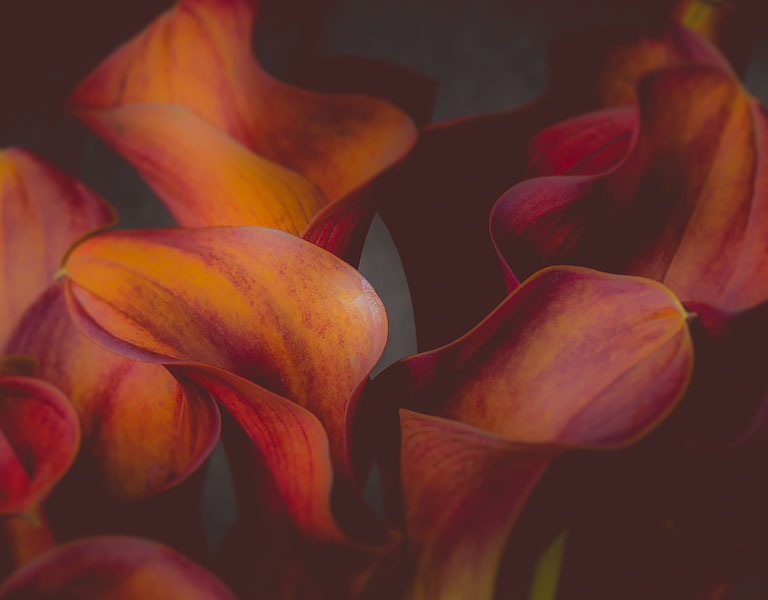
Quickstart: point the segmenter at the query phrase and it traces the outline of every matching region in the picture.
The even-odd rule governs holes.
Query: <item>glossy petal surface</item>
[[[65,268],[75,315],[89,334],[116,351],[139,359],[170,364],[181,362],[201,363],[228,370],[311,410],[329,433],[335,465],[347,468],[347,431],[354,417],[355,396],[382,352],[387,330],[385,311],[371,285],[355,270],[326,251],[293,236],[270,229],[245,227],[192,230],[159,230],[109,233],[87,240],[71,254]]]
[[[415,127],[405,114],[384,101],[362,96],[318,94],[280,83],[266,73],[252,55],[250,43],[255,9],[249,0],[181,0],[175,8],[157,18],[150,26],[107,58],[78,88],[70,99],[73,110],[137,167],[163,199],[182,220],[181,224],[269,225],[253,219],[254,212],[271,214],[290,223],[295,230],[294,215],[321,198],[308,182],[301,180],[299,173],[318,186],[330,201],[339,200],[400,159],[415,141]],[[194,125],[194,130],[181,126],[179,115],[159,115],[157,109],[146,109],[147,103],[184,107],[211,126]],[[179,148],[193,148],[194,168],[208,196],[198,193],[184,208],[190,160],[180,160]],[[226,147],[227,156],[237,163],[221,172],[216,168],[223,162],[214,149]],[[246,162],[250,171],[247,179],[260,181],[252,190],[237,176]],[[159,126],[151,142],[147,147],[148,125]],[[243,153],[248,149],[257,156],[248,159]],[[289,176],[276,164],[296,172]],[[263,193],[267,184],[276,184],[276,188]],[[224,205],[223,215],[215,214]]]
[[[0,375],[0,482],[0,514],[20,514],[37,508],[55,484],[68,469],[77,452],[80,439],[80,430],[76,413],[67,399],[60,391],[44,381],[27,377]]]
[[[80,600],[94,600],[106,598],[117,600],[235,600],[235,596],[215,577],[177,552],[157,543],[135,538],[117,537],[105,537],[80,540],[54,549],[16,572],[0,588],[0,599],[5,600],[42,600],[68,598]]]
[[[216,404],[197,388],[183,389],[162,366],[138,362],[112,353],[97,345],[80,332],[70,318],[65,302],[63,282],[57,282],[27,312],[11,338],[7,351],[37,358],[39,377],[56,385],[66,393],[77,411],[82,428],[83,444],[80,460],[86,464],[96,483],[106,487],[112,496],[121,499],[134,499],[154,494],[177,483],[191,473],[211,452],[219,436],[220,420]]]
[[[768,197],[766,193],[766,117],[761,107],[745,93],[729,73],[707,67],[693,66],[663,71],[648,77],[640,88],[639,125],[630,154],[614,171],[593,177],[543,178],[520,183],[499,200],[492,215],[492,231],[498,250],[513,272],[522,276],[545,264],[570,263],[657,279],[670,287],[685,302],[696,302],[731,313],[751,308],[768,298]]]
[[[381,396],[424,415],[402,410],[402,478],[408,527],[418,566],[414,586],[415,598],[465,598],[473,581],[479,587],[472,597],[491,598],[499,556],[516,515],[543,468],[558,453],[571,447],[609,447],[629,443],[645,433],[671,410],[686,388],[692,366],[692,349],[683,308],[667,288],[648,280],[609,275],[576,267],[554,267],[538,273],[515,290],[488,318],[465,336],[443,348],[402,360],[376,379]],[[480,523],[480,515],[492,515],[493,523]]]
[[[7,149],[0,152],[0,276],[3,292],[0,296],[0,348],[4,345],[11,330],[24,311],[50,284],[68,248],[79,238],[93,229],[104,227],[114,221],[114,213],[95,193],[46,162],[21,149]]]

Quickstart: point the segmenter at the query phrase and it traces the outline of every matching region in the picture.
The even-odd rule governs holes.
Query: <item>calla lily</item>
[[[332,454],[337,465],[348,464],[348,435],[354,413],[354,398],[381,353],[386,339],[386,314],[374,290],[358,272],[321,249],[281,232],[258,227],[114,232],[88,239],[73,250],[64,266],[73,313],[79,325],[97,341],[129,357],[165,364],[199,363],[218,367],[244,377],[313,411],[330,434]]]
[[[762,109],[726,71],[700,65],[667,70],[649,76],[640,85],[636,123],[629,152],[615,169],[590,177],[581,176],[533,179],[515,186],[496,203],[491,219],[492,234],[499,253],[514,273],[523,277],[541,266],[565,262],[590,266],[613,272],[641,275],[663,281],[685,302],[733,315],[754,307],[768,299],[768,235],[765,225],[768,212],[768,197],[765,192],[765,141],[768,122]],[[625,122],[616,126],[616,136],[626,136]]]
[[[144,498],[171,487],[191,474],[211,452],[219,437],[220,419],[216,404],[194,387],[183,388],[164,368],[124,358],[99,347],[78,330],[67,312],[63,282],[57,282],[47,290],[25,314],[6,350],[12,353],[37,357],[38,376],[55,384],[67,393],[79,416],[84,440],[80,461],[91,477],[90,486],[106,488],[111,497],[124,500]]]
[[[190,560],[165,546],[142,539],[123,537],[86,538],[55,548],[16,572],[0,586],[0,599],[5,600],[49,600],[65,598],[76,598],[80,600],[94,600],[106,598],[127,600],[235,600],[235,596],[218,579]]]
[[[231,451],[233,442],[226,438],[244,518],[269,529],[270,539],[282,540],[297,535],[322,547],[345,545],[366,553],[393,544],[362,503],[355,479],[356,466],[351,448],[356,439],[356,403],[369,374],[383,350],[387,329],[385,312],[373,289],[354,268],[314,245],[283,232],[255,227],[113,232],[88,239],[71,252],[64,267],[71,313],[82,330],[101,344],[128,357],[165,365],[181,381],[190,381],[220,400],[251,440]],[[301,542],[284,549],[289,556]],[[271,561],[282,554],[276,546]],[[307,568],[318,568],[307,559]],[[338,516],[331,508],[341,506]]]
[[[556,41],[550,52],[551,83],[547,91],[531,103],[515,110],[427,126],[406,162],[381,185],[379,209],[400,253],[412,296],[419,348],[426,350],[449,342],[473,327],[503,299],[505,292],[492,245],[487,236],[487,220],[494,202],[513,185],[525,179],[530,141],[537,132],[559,121],[592,110],[633,105],[635,97],[635,85],[645,74],[662,67],[689,63],[706,64],[728,69],[724,59],[709,43],[679,25],[670,24],[655,31],[615,28],[582,31]]]
[[[376,379],[376,399],[401,405],[402,444],[401,471],[407,535],[415,570],[411,599],[492,598],[497,568],[506,539],[525,500],[546,466],[561,452],[577,448],[609,448],[629,444],[645,434],[673,408],[686,388],[692,368],[692,347],[684,309],[669,290],[650,280],[612,275],[575,267],[555,267],[540,271],[517,288],[499,307],[467,335],[442,348],[401,360]]]
[[[30,356],[36,358],[36,376],[57,386],[75,407],[83,430],[83,445],[80,462],[95,477],[88,485],[105,488],[113,498],[134,499],[148,496],[174,485],[194,470],[213,448],[219,434],[219,414],[214,402],[192,389],[185,392],[163,367],[142,364],[119,357],[95,345],[76,329],[67,312],[62,285],[52,282],[70,245],[116,221],[113,210],[90,189],[28,152],[12,148],[0,154],[0,182],[2,186],[3,218],[8,220],[0,238],[0,250],[11,259],[6,261],[4,295],[0,298],[3,314],[0,346],[5,354]]]
[[[364,234],[374,213],[358,189],[405,155],[415,141],[415,127],[405,114],[384,101],[362,96],[316,94],[278,82],[266,73],[251,54],[251,34],[258,3],[250,0],[181,0],[173,9],[157,18],[149,27],[110,56],[87,77],[69,99],[72,110],[129,161],[133,163],[183,226],[220,225],[260,225],[305,234],[341,256],[351,253],[353,263],[359,258],[362,240],[352,248],[344,231],[340,239],[328,234],[321,241],[313,231],[333,228],[339,213],[333,203],[346,199],[345,213],[353,212]]]
[[[511,284],[543,265],[567,262],[656,278],[670,287],[697,317],[692,329],[697,353],[697,369],[674,428],[685,447],[678,442],[625,465],[612,491],[621,509],[606,523],[604,505],[597,505],[581,523],[577,542],[589,547],[601,547],[615,525],[631,516],[642,524],[626,531],[642,547],[669,547],[658,560],[672,564],[684,555],[697,565],[686,572],[663,572],[653,580],[695,591],[709,577],[733,578],[734,565],[753,554],[750,518],[758,523],[758,512],[741,499],[754,492],[739,492],[750,483],[730,480],[729,470],[750,471],[751,461],[733,451],[730,442],[760,428],[765,415],[758,410],[767,386],[761,350],[766,330],[768,288],[765,284],[766,258],[764,162],[765,112],[727,69],[692,65],[657,71],[639,82],[637,108],[592,113],[554,126],[534,137],[531,174],[557,176],[532,179],[514,187],[498,201],[491,218],[491,230]],[[620,566],[620,560],[601,555],[597,560],[616,576],[606,579],[603,589],[616,589],[642,571],[655,571],[653,560],[639,553],[621,558],[636,568]],[[666,521],[696,532],[695,549],[667,544],[671,534],[641,525]],[[728,481],[699,513],[686,508],[714,481]],[[566,577],[581,595],[595,595],[589,575]],[[642,474],[648,463],[662,454],[669,465],[653,476]],[[632,480],[652,491],[639,503],[635,494],[615,491],[630,488]],[[569,138],[577,130],[583,145],[577,149]],[[712,505],[718,505],[714,519],[731,525],[712,526]],[[726,553],[723,549],[738,535],[743,540]],[[691,476],[679,477],[682,468]]]

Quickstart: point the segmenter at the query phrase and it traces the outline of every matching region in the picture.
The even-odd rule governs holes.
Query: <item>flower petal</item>
[[[105,486],[111,496],[123,500],[149,496],[175,485],[194,471],[211,452],[219,437],[220,417],[215,403],[193,386],[184,390],[162,366],[138,362],[112,353],[95,344],[76,328],[67,311],[63,281],[53,286],[28,310],[9,343],[8,351],[35,357],[38,362],[38,376],[65,391],[77,411],[82,428],[83,446],[79,460],[92,477],[91,486]]]
[[[163,200],[179,223],[186,227],[226,225],[255,225],[277,228],[299,236],[313,216],[329,202],[324,194],[304,177],[256,154],[188,109],[178,105],[153,103],[128,105],[108,111],[94,110],[79,113],[89,126],[135,166],[142,176]]]
[[[687,384],[692,364],[692,352],[685,311],[668,289],[650,280],[602,273],[577,267],[553,267],[540,271],[515,290],[499,307],[472,331],[450,345],[400,361],[380,376],[387,388],[397,390],[400,406],[459,421],[518,442],[589,445],[625,444],[641,435],[670,410]]]
[[[393,106],[381,100],[362,96],[317,94],[278,82],[265,72],[251,54],[251,33],[255,10],[250,0],[181,0],[176,7],[160,16],[146,29],[107,58],[73,93],[69,101],[76,112],[87,109],[83,116],[90,124],[92,111],[100,111],[101,129],[105,121],[122,117],[113,109],[134,104],[161,103],[186,107],[214,127],[260,156],[301,174],[319,187],[332,202],[342,198],[400,159],[414,143],[416,132],[409,118]],[[135,129],[121,131],[113,126],[109,141],[120,149],[131,148],[130,160],[141,150],[140,140],[134,139]],[[164,177],[181,178],[188,172],[184,165],[174,162]],[[163,200],[177,204],[181,199],[164,195]],[[166,185],[161,190],[165,194],[174,191]],[[208,168],[205,160],[199,168]],[[260,198],[251,194],[249,201]]]
[[[377,399],[387,398],[408,409],[433,416],[402,411],[402,485],[406,504],[407,532],[418,564],[413,588],[416,598],[465,598],[472,581],[478,586],[472,598],[491,598],[499,558],[513,521],[542,470],[556,454],[573,447],[611,447],[630,443],[647,432],[673,408],[687,386],[692,366],[692,347],[683,307],[665,287],[649,280],[611,275],[576,267],[554,267],[539,272],[516,289],[492,314],[465,336],[440,349],[411,357],[394,364],[375,380]]]
[[[462,600],[466,598],[493,598],[497,565],[514,522],[528,495],[555,452],[536,449],[497,437],[458,422],[403,410],[401,414],[402,434],[402,484],[405,498],[408,538],[417,560],[413,599]]]
[[[83,185],[34,155],[19,149],[12,148],[0,151],[0,204],[2,208],[0,226],[0,273],[3,285],[3,293],[0,297],[0,348],[4,344],[17,320],[40,293],[48,287],[67,250],[78,238],[95,229],[105,227],[115,221],[114,212],[103,200]]]
[[[195,365],[173,365],[170,370],[180,379],[187,379],[201,386],[222,403],[244,430],[252,444],[250,451],[254,457],[238,456],[239,461],[253,461],[263,469],[254,469],[249,475],[260,496],[278,495],[282,500],[271,507],[277,517],[285,514],[306,536],[323,541],[347,541],[332,515],[330,506],[333,471],[326,433],[317,418],[306,409],[232,373],[214,367]],[[265,479],[262,474],[264,466],[270,477]]]
[[[0,375],[0,481],[0,514],[9,515],[25,513],[37,509],[55,484],[69,468],[77,452],[80,440],[80,429],[76,413],[67,399],[60,391],[44,381],[23,376]]]
[[[380,188],[378,207],[400,253],[412,297],[419,349],[426,350],[448,343],[472,328],[502,300],[506,292],[494,250],[487,236],[488,218],[493,204],[507,189],[525,178],[530,141],[535,133],[561,120],[592,110],[633,105],[635,101],[635,83],[647,73],[661,67],[694,62],[729,67],[715,49],[683,27],[670,25],[655,31],[611,27],[577,32],[555,42],[550,53],[551,86],[540,98],[515,110],[432,125],[424,131],[412,153]]]
[[[741,88],[729,73],[708,67],[690,65],[650,75],[640,87],[639,129],[631,152],[614,171],[594,177],[544,178],[531,180],[514,187],[497,202],[490,222],[494,239],[500,254],[514,272],[523,276],[544,265],[564,262],[654,278],[667,284],[685,302],[695,302],[731,313],[746,310],[768,299],[768,205],[765,150],[768,126],[764,112]]]
[[[142,539],[122,537],[105,537],[80,540],[59,547],[45,554],[16,572],[0,588],[0,599],[5,600],[50,600],[62,598],[77,598],[83,600],[110,598],[125,600],[235,600],[235,596],[214,576],[173,550],[162,545]]]
[[[353,422],[357,395],[383,350],[387,329],[385,310],[373,289],[358,272],[329,253],[298,238],[272,229],[242,227],[192,230],[158,230],[114,232],[89,239],[75,249],[64,267],[75,317],[91,336],[116,351],[138,359],[164,363],[191,362],[214,366],[233,372],[312,411],[328,431],[335,465],[348,473],[348,429]]]
[[[636,111],[632,108],[618,108],[598,111],[570,119],[552,126],[537,134],[531,141],[528,163],[528,174],[532,177],[554,175],[581,175],[596,174],[609,170],[622,160],[629,149],[635,127]]]
[[[223,437],[238,497],[239,515],[225,543],[222,557],[229,580],[245,598],[262,589],[271,598],[347,598],[366,581],[374,564],[401,539],[397,533],[387,531],[364,504],[360,490],[347,487],[334,474],[327,434],[318,419],[306,409],[249,381],[217,368],[198,364],[176,364],[168,367],[180,381],[188,380],[202,387],[223,404],[246,435],[225,428]]]

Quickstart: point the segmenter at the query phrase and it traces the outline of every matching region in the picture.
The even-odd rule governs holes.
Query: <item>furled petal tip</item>
[[[554,267],[538,272],[515,290],[494,312],[469,333],[446,347],[402,360],[380,376],[379,391],[408,409],[401,412],[402,434],[401,472],[409,540],[417,563],[414,598],[491,598],[500,554],[516,516],[543,469],[559,453],[570,448],[603,448],[628,444],[645,434],[673,408],[688,385],[692,367],[692,348],[684,309],[667,288],[651,280],[606,274],[577,267]]]
[[[115,599],[126,600],[236,600],[235,596],[215,577],[180,554],[162,545],[145,540],[123,537],[105,537],[80,540],[55,548],[14,573],[0,588],[0,600],[50,600],[75,597],[79,600]]]
[[[27,513],[36,510],[55,484],[69,468],[77,452],[80,440],[80,428],[76,412],[62,392],[45,382],[28,377],[8,375],[0,375],[0,514],[10,515]]]

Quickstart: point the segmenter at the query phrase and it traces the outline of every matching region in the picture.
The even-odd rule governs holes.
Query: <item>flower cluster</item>
[[[284,83],[267,74],[251,52],[254,0],[182,0],[100,63],[68,98],[67,108],[134,167],[176,218],[180,228],[118,230],[114,210],[87,187],[24,149],[0,152],[0,247],[3,257],[0,318],[0,600],[52,598],[350,600],[492,600],[496,598],[547,598],[537,563],[561,571],[559,598],[722,598],[759,571],[767,537],[761,467],[768,401],[764,340],[768,327],[768,119],[719,48],[739,58],[722,5],[685,0],[653,27],[597,29],[563,38],[552,48],[552,83],[540,98],[519,109],[447,123],[424,124],[426,84],[405,90],[415,74],[373,61],[356,65],[374,74],[351,93],[319,93]],[[365,237],[377,211],[391,232],[409,282],[420,350],[370,378],[387,340],[387,314],[375,290],[357,270]],[[236,521],[222,543],[211,548],[202,531],[199,503],[206,462],[221,437],[238,499]],[[382,484],[378,513],[364,492],[373,472]],[[372,80],[392,82],[383,100],[367,94]]]

